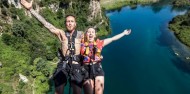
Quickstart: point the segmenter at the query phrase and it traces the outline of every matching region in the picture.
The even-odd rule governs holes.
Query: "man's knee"
[[[63,94],[64,92],[64,88],[65,84],[63,84],[57,87],[55,87],[55,94]]]

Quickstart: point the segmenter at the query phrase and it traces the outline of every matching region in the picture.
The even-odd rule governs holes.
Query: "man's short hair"
[[[70,16],[74,17],[76,20],[76,16],[72,14],[68,14],[70,15],[66,15],[65,18],[65,19]]]
[[[70,16],[73,17],[74,17],[74,18],[76,22],[76,16],[72,14],[69,14],[65,16],[65,24],[66,22],[66,18]]]

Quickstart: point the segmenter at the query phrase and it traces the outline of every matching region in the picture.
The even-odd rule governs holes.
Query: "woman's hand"
[[[131,33],[131,29],[126,29],[126,31],[125,29],[123,33],[126,35],[129,35]]]
[[[32,4],[33,0],[30,1],[30,3],[25,0],[21,0],[21,4],[27,9],[28,9],[28,10],[32,8]]]

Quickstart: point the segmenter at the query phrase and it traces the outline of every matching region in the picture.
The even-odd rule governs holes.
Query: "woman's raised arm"
[[[129,30],[125,30],[121,33],[110,38],[104,39],[104,45],[102,46],[105,46],[111,43],[112,42],[117,40],[121,38],[126,35],[129,35],[131,32],[130,28]]]

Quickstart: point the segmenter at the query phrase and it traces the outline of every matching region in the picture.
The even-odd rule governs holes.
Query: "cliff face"
[[[89,11],[90,9],[90,15],[88,17],[88,21],[92,21],[94,19],[98,18],[102,19],[102,13],[101,9],[100,2],[99,0],[90,0]]]
[[[0,1],[1,6],[0,9],[0,13],[1,17],[0,18],[0,22],[8,24],[12,24],[13,23],[10,13],[11,10],[8,9],[11,7],[12,4],[15,8],[20,9],[22,8],[20,2],[20,0],[2,0],[4,1]],[[19,19],[18,15],[17,17],[16,15],[17,19]]]
[[[15,6],[15,8],[19,8],[20,10],[21,7],[20,0],[8,0],[9,5],[11,5],[11,4]]]

